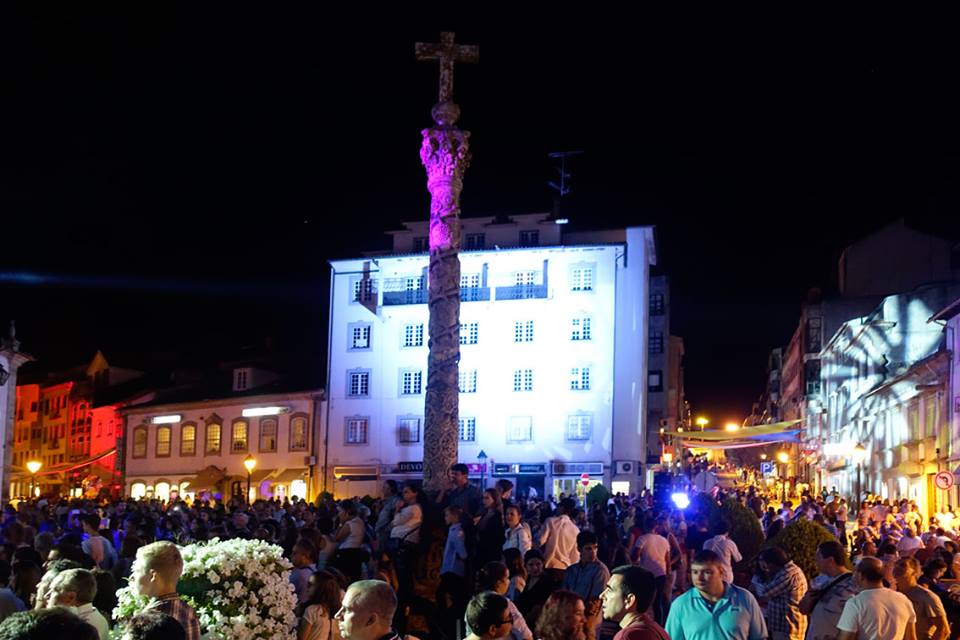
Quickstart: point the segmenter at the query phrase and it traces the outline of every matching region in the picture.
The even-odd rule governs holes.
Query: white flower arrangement
[[[289,578],[292,565],[282,554],[281,548],[263,541],[235,539],[224,541],[216,539],[209,542],[192,544],[180,548],[185,567],[177,588],[181,597],[195,609],[203,635],[208,638],[222,640],[295,640],[297,598]],[[119,622],[128,619],[143,609],[149,600],[135,594],[129,585],[117,591],[118,604],[112,616]]]

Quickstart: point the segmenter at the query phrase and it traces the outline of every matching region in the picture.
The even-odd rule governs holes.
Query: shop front
[[[493,465],[492,474],[495,479],[508,479],[514,484],[514,497],[521,498],[544,498],[546,494],[547,463],[502,463],[498,462]]]
[[[552,484],[552,495],[559,499],[561,495],[565,497],[574,497],[581,501],[588,492],[595,486],[604,482],[604,464],[600,462],[553,462],[551,466]]]

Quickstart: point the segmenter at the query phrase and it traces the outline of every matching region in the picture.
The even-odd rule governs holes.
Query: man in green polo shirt
[[[767,628],[759,604],[749,591],[723,581],[723,560],[714,552],[707,550],[698,553],[693,559],[691,566],[693,587],[675,600],[671,605],[665,628],[672,640],[763,640],[768,637]]]

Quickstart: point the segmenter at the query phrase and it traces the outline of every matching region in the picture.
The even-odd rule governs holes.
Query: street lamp
[[[480,471],[480,480],[481,490],[485,489],[485,479],[486,461],[488,457],[486,453],[481,449],[477,457],[479,463]]]
[[[739,430],[741,426],[735,423],[731,422],[725,425],[725,430],[729,432],[734,432]]]
[[[33,499],[34,495],[35,478],[36,474],[42,466],[42,462],[35,460],[31,460],[26,463],[26,466],[31,475],[30,486],[29,499]]]
[[[243,463],[248,473],[247,486],[247,491],[246,496],[248,505],[251,501],[250,499],[251,489],[251,480],[252,472],[256,465],[256,459],[250,453],[244,458]]]
[[[861,479],[861,474],[862,464],[866,457],[866,449],[859,442],[853,449],[853,456],[854,460],[857,465],[857,483],[856,506],[857,512],[859,515],[862,494]]]
[[[695,424],[700,427],[702,432],[704,430],[705,426],[709,424],[709,421],[705,416],[701,416],[695,419]]]
[[[785,502],[787,498],[787,485],[788,481],[787,474],[787,466],[790,460],[790,455],[784,450],[777,453],[777,460],[783,464],[782,494],[782,501]]]

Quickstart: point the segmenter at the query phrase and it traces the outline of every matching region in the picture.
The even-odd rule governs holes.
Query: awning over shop
[[[265,480],[269,480],[269,477],[278,471],[275,469],[255,469],[251,474],[251,482],[254,484],[258,484]],[[245,479],[245,476],[242,478]]]
[[[904,476],[914,477],[922,475],[924,470],[923,465],[917,462],[906,461],[901,463],[894,469],[895,473]]]
[[[191,492],[196,492],[206,490],[217,489],[219,484],[226,478],[226,473],[225,469],[220,469],[214,465],[210,465],[202,470],[192,477],[185,478],[180,484],[188,483],[187,490]]]
[[[308,468],[289,468],[283,469],[274,477],[270,479],[273,482],[283,484],[289,483],[295,480],[300,480],[304,479],[308,472]]]

